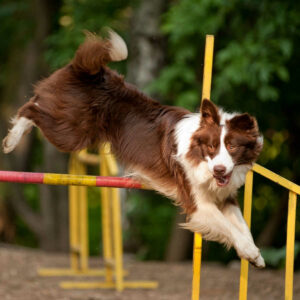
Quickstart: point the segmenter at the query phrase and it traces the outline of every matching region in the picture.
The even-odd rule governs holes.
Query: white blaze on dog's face
[[[204,158],[207,160],[209,169],[215,178],[218,186],[225,186],[229,183],[234,166],[234,162],[232,157],[228,151],[225,144],[225,138],[227,134],[227,130],[225,126],[221,124],[221,131],[220,135],[219,146],[217,154],[213,157],[212,158],[208,155]]]
[[[185,156],[193,167],[200,166],[201,162],[206,162],[210,173],[215,179],[218,186],[223,187],[227,186],[230,181],[233,170],[235,166],[244,165],[251,165],[257,158],[262,148],[262,137],[260,136],[256,120],[248,114],[231,114],[225,113],[208,100],[204,100],[201,107],[200,114],[200,125],[191,135],[190,140],[190,144]]]

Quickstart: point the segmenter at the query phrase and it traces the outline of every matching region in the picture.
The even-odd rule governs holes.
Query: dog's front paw
[[[264,268],[265,266],[265,262],[263,258],[259,252],[259,256],[256,258],[254,259],[256,260],[250,260],[248,261],[256,267],[259,268]]]
[[[236,249],[239,256],[244,259],[248,260],[250,263],[259,268],[263,268],[265,267],[265,263],[263,258],[260,253],[259,249],[254,245],[255,244],[248,239],[244,238],[238,242],[235,246]]]

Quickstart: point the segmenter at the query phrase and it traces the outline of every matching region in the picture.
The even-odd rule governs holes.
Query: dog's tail
[[[64,108],[58,118],[58,113],[60,105],[60,100],[56,95],[57,91],[51,90],[52,83],[46,79],[40,83],[44,86],[37,88],[41,91],[28,102],[19,109],[17,116],[13,120],[13,126],[9,131],[8,135],[3,141],[3,151],[6,153],[13,151],[23,136],[34,126],[41,128],[46,137],[60,150],[69,152],[83,148],[94,143],[96,138],[96,134],[81,134],[81,132],[74,130],[74,121],[78,116],[73,113],[80,113],[80,109]],[[71,64],[75,75],[86,77],[95,75],[100,72],[102,67],[109,62],[114,61],[120,61],[127,58],[127,48],[125,43],[121,37],[111,30],[108,30],[109,36],[107,39],[102,39],[94,34],[88,33],[85,42],[79,47]],[[67,144],[67,137],[70,137]]]
[[[93,75],[97,74],[101,69],[101,67],[112,61],[119,61],[123,60],[127,58],[128,52],[127,47],[124,41],[118,34],[113,31],[109,29],[108,32],[109,34],[109,38],[103,39],[94,34],[87,32],[86,35],[87,36],[85,41],[78,49],[72,62],[73,68],[77,73],[82,73],[86,74]]]

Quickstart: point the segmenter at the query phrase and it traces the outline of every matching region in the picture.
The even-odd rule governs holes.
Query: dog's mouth
[[[216,182],[219,187],[223,187],[227,186],[230,181],[230,180],[232,173],[231,171],[229,174],[222,176],[217,175],[213,175],[216,180]]]

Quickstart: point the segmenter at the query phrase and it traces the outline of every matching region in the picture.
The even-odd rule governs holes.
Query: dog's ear
[[[230,120],[229,121],[229,127],[234,130],[250,131],[254,129],[258,130],[257,126],[257,122],[255,118],[246,113],[235,116]]]
[[[201,118],[201,125],[211,125],[215,124],[219,125],[220,121],[220,115],[219,115],[217,106],[213,104],[210,100],[206,99],[203,99],[200,110]]]

